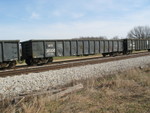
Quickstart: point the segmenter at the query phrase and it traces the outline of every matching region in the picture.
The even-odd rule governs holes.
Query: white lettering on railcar
[[[55,51],[55,49],[46,49],[46,53],[54,53]]]
[[[53,47],[55,45],[51,44],[46,45],[49,47]]]
[[[129,46],[132,47],[132,43],[131,42]]]

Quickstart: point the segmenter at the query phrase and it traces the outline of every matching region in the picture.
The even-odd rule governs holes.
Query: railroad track
[[[8,70],[1,70],[0,73],[0,77],[12,76],[17,75],[32,73],[45,72],[43,71],[56,70],[66,68],[74,67],[78,66],[82,66],[90,64],[95,64],[107,62],[113,61],[126,59],[139,57],[144,56],[150,55],[150,52],[144,52],[140,53],[136,53],[129,55],[124,55],[113,57],[97,57],[91,58],[81,59],[77,59],[66,61],[54,62],[47,65],[37,66],[26,67],[28,66],[20,67],[18,67],[14,69]]]

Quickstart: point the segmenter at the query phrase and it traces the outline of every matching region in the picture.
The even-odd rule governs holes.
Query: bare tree
[[[150,38],[150,27],[146,26],[138,26],[136,27],[135,27],[131,30],[130,31],[127,36],[129,38],[134,38],[141,39]]]

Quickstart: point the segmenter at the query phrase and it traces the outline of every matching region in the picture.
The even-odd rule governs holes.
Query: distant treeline
[[[135,27],[128,32],[127,36],[123,38],[118,36],[114,36],[113,38],[107,38],[106,36],[102,36],[94,37],[93,36],[89,37],[90,36],[85,37],[73,38],[73,40],[76,39],[77,40],[81,40],[79,39],[84,40],[101,40],[106,39],[104,40],[110,39],[114,40],[127,38],[134,39],[150,39],[150,27],[148,26],[137,26]]]

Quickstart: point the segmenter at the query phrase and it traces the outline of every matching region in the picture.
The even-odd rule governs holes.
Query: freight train
[[[98,54],[102,54],[104,57],[108,55],[111,56],[115,56],[119,54],[129,54],[133,52],[131,51],[137,51],[146,50],[150,51],[150,39],[122,39],[118,40],[31,40],[19,43],[21,42],[18,40],[10,40],[8,41],[4,40],[0,40],[0,68],[8,67],[10,68],[15,67],[16,63],[16,61],[25,60],[26,64],[29,65],[45,64],[53,61],[53,57],[66,56],[84,56]],[[19,44],[21,44],[21,51],[20,53],[20,48]]]

